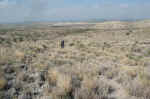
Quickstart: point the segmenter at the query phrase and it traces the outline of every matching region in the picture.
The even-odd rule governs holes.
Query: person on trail
[[[64,48],[65,44],[64,45],[64,40],[62,40],[61,43],[61,48]]]

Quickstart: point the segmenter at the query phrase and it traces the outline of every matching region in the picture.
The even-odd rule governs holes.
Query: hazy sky
[[[0,0],[0,22],[14,22],[33,21],[55,21],[68,20],[72,20],[101,19],[137,19],[150,18],[150,0]]]

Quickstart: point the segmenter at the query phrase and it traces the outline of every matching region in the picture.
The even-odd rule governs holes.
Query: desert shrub
[[[132,96],[135,96],[141,99],[150,99],[150,93],[149,95],[150,91],[150,86],[145,86],[141,83],[138,81],[131,81],[128,86],[127,89],[128,93]]]
[[[17,63],[17,64],[22,63],[25,57],[25,53],[22,51],[14,48],[8,47],[1,47],[0,50],[0,64],[3,65],[13,65]]]
[[[12,64],[14,61],[15,60],[13,54],[12,56],[13,50],[12,49],[1,47],[0,50],[0,64]]]
[[[61,92],[61,94],[66,95],[67,92],[68,94],[71,90],[72,85],[71,84],[71,77],[68,75],[64,75],[62,74],[58,76],[57,83],[56,84],[59,89],[59,92]]]
[[[144,71],[144,67],[143,70],[141,68],[140,70],[138,74],[139,74],[138,77],[139,77],[139,81],[145,86],[150,86],[150,74]]]
[[[82,80],[79,75],[71,74],[71,75],[67,73],[63,73],[58,70],[58,68],[53,68],[48,71],[49,78],[49,83],[51,87],[52,85],[52,89],[51,93],[54,99],[110,99],[109,96],[110,93],[112,92],[113,88],[102,79],[94,76],[90,76],[84,75],[83,76]]]
[[[64,95],[65,94],[70,91],[68,90],[71,90],[71,76],[70,76],[66,74],[64,74],[57,70],[59,69],[56,68],[52,68],[54,69],[50,69],[48,72],[48,79],[49,83],[51,86],[55,86],[57,90],[58,89],[60,90],[58,91],[55,90],[56,92]]]
[[[76,29],[71,29],[65,30],[64,36],[65,35],[78,35],[82,33],[85,33],[89,31],[95,31],[97,29],[87,28],[80,28]]]
[[[7,83],[6,79],[4,77],[0,77],[0,89],[3,89]]]
[[[100,67],[99,71],[99,75],[103,75],[107,77],[109,79],[111,79],[118,76],[119,70],[119,68],[117,67],[111,66],[113,67],[107,67],[103,66],[101,67]]]
[[[87,80],[83,80],[83,82],[81,88],[75,90],[74,95],[74,99],[110,99],[109,95],[112,91],[112,87],[109,85],[104,81],[100,79],[95,79],[97,80],[91,79],[85,79]]]
[[[144,52],[145,56],[149,57],[150,55],[150,50],[148,50],[150,49],[146,50],[145,54]]]
[[[145,70],[144,72],[144,67],[140,67],[137,75],[137,79],[134,80],[129,82],[127,88],[130,95],[138,97],[141,99],[150,99],[150,93],[149,95],[150,91],[150,76]]]
[[[48,79],[50,84],[55,85],[56,85],[58,77],[60,74],[60,72],[56,69],[58,68],[52,68],[54,69],[50,69],[48,72]]]
[[[57,66],[61,66],[65,64],[69,64],[70,63],[66,60],[58,59],[54,59],[56,60],[51,60],[52,63]]]
[[[50,83],[49,83],[52,89],[51,88],[51,92],[53,99],[72,99],[68,97],[70,97],[71,89],[72,91],[71,77],[68,75],[62,74],[55,71],[56,72],[51,73],[53,72],[50,73],[51,76],[49,80]]]

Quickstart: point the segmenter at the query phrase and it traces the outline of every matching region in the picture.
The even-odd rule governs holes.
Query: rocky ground
[[[112,22],[93,23],[41,23],[22,25],[17,25],[12,27],[6,28],[0,28],[0,99],[150,99],[150,39],[150,20],[144,21],[130,22],[110,21]],[[61,42],[64,41],[64,48],[61,47]]]

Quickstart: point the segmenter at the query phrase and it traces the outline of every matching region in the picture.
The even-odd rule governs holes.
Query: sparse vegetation
[[[127,87],[128,89],[128,91],[130,95],[135,96],[141,99],[149,99],[150,97],[149,92],[150,94],[150,87],[149,86],[145,86],[142,84],[140,83],[142,82],[136,81],[132,81],[132,82],[128,84],[131,84]]]
[[[4,88],[6,86],[7,82],[5,78],[4,77],[0,77],[0,90]]]
[[[149,60],[150,58],[150,47],[148,42],[150,37],[148,33],[149,31],[149,26],[144,27],[142,23],[138,22],[133,22],[134,24],[126,22],[102,22],[89,25],[91,23],[85,23],[81,25],[77,25],[73,23],[69,26],[64,24],[64,26],[51,26],[47,23],[38,25],[36,24],[28,26],[19,27],[19,26],[13,29],[0,29],[0,97],[2,99],[69,99],[132,99],[131,96],[135,99],[150,99],[150,74],[149,72],[150,68],[150,64]],[[60,45],[61,41],[64,41],[65,45],[62,49]],[[132,26],[129,29],[128,25]]]

